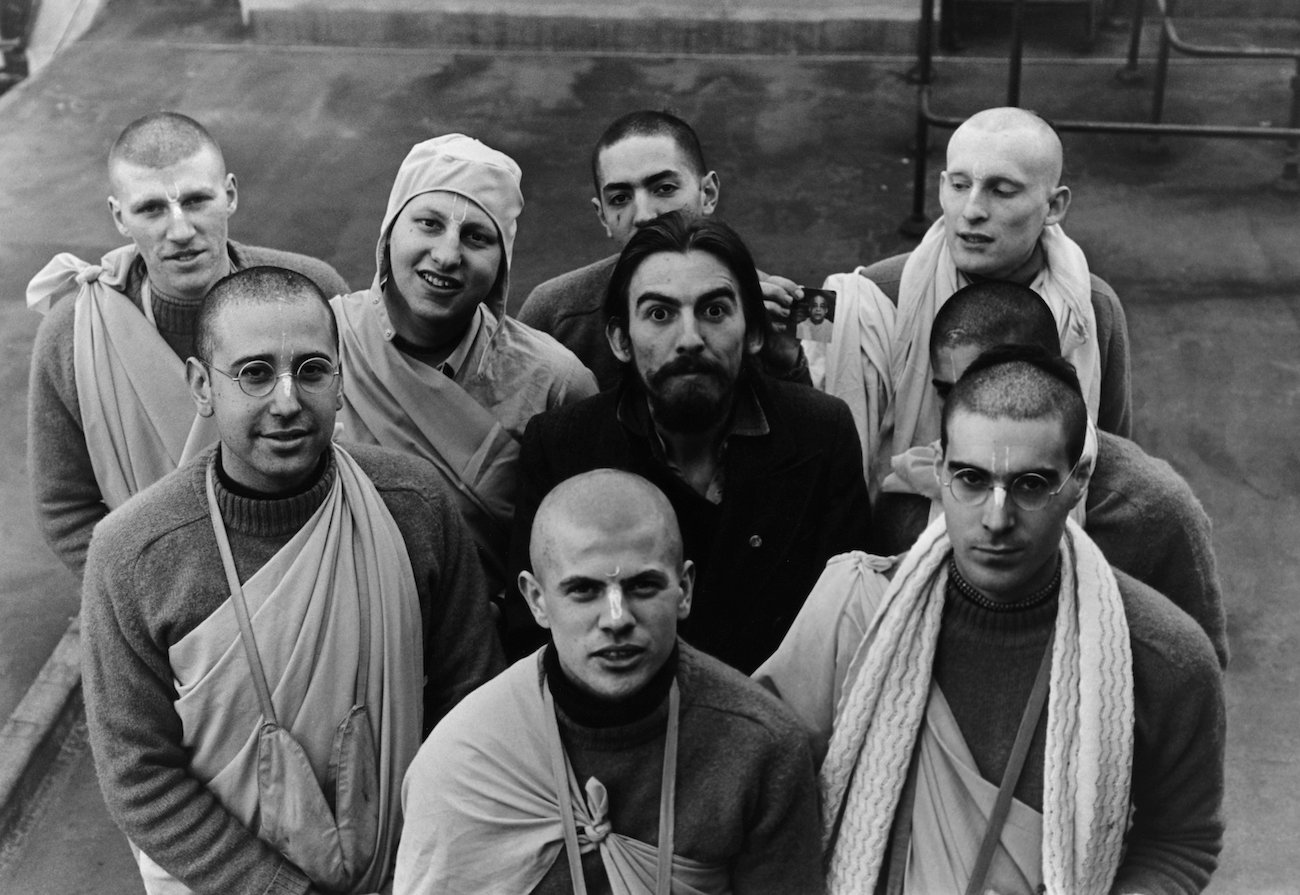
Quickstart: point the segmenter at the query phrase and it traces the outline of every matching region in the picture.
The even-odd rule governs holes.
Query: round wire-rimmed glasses
[[[325,392],[330,389],[341,374],[341,367],[323,358],[308,358],[299,365],[296,371],[279,371],[267,361],[255,360],[245,363],[233,374],[206,361],[199,360],[208,369],[220,373],[235,382],[247,396],[257,398],[266,397],[273,391],[280,378],[289,377],[306,393],[316,394]]]
[[[1022,473],[1006,484],[1000,483],[985,471],[974,468],[959,468],[946,481],[939,479],[958,503],[967,506],[978,506],[983,504],[994,490],[1001,488],[1014,504],[1022,510],[1037,511],[1047,506],[1056,495],[1060,493],[1076,472],[1082,459],[1081,455],[1065,478],[1053,489],[1047,477],[1035,472]]]

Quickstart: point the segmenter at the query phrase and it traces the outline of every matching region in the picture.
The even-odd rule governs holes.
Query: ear
[[[210,372],[196,357],[190,356],[186,362],[186,378],[190,393],[198,414],[202,417],[207,418],[212,416],[214,412],[212,401],[212,388]]]
[[[1092,476],[1092,469],[1082,467],[1075,471],[1068,486],[1073,489],[1070,504],[1072,508],[1084,495],[1084,494]]]
[[[720,199],[720,179],[715,171],[710,171],[701,179],[702,211],[704,215],[713,214]]]
[[[764,318],[756,325],[747,325],[745,336],[745,353],[752,356],[758,354],[762,349],[766,341],[766,331],[773,323],[766,312],[766,306],[760,306]]]
[[[603,206],[599,197],[592,197],[591,202],[595,209],[599,221],[608,238],[614,238],[610,227],[606,220],[604,213]]]
[[[344,402],[343,400],[344,390],[344,376],[340,368],[336,394],[335,411],[337,412],[342,410]]]
[[[228,205],[227,214],[234,214],[238,204],[237,182],[234,173],[227,173],[225,183],[225,191],[227,198]]]
[[[113,196],[109,195],[107,200],[111,216],[118,231],[123,236],[130,237],[130,234],[123,220],[122,213],[122,207],[120,201]]]
[[[1049,195],[1048,204],[1048,214],[1043,225],[1048,226],[1061,223],[1067,214],[1071,199],[1070,189],[1064,185],[1056,187]]]
[[[634,360],[629,336],[625,323],[622,318],[614,317],[609,320],[606,326],[606,337],[613,353],[621,363],[630,363]]]
[[[539,626],[546,629],[551,628],[544,601],[542,586],[536,577],[528,571],[521,571],[517,580],[518,587]]]
[[[678,604],[677,617],[679,621],[684,620],[689,616],[691,609],[696,568],[692,561],[685,559],[679,583],[682,593]]]

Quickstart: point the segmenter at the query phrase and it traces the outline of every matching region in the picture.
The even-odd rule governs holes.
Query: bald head
[[[1034,346],[1050,354],[1060,354],[1059,337],[1055,320],[1045,301],[1029,287],[1003,281],[980,281],[964,287],[953,294],[937,313],[931,332],[931,353],[936,353],[945,348],[970,346],[981,352],[998,345]]]
[[[681,566],[683,550],[679,526],[672,506],[660,490],[643,478],[634,474],[612,469],[601,469],[584,473],[561,482],[541,502],[533,522],[530,540],[530,560],[539,577],[552,564],[559,541],[575,538],[598,538],[641,528],[658,532],[664,557],[671,565]]]
[[[1069,207],[1070,190],[1059,183],[1062,171],[1062,148],[1058,137],[1047,122],[1032,112],[1011,108],[997,108],[975,114],[955,131],[947,148],[947,167],[940,175],[940,202],[944,210],[943,225],[948,249],[957,270],[973,278],[1003,279],[1028,285],[1042,266],[1041,255],[1035,253],[1045,228],[1062,222]]]
[[[992,141],[1005,147],[1006,151],[1024,159],[1048,187],[1055,187],[1060,183],[1063,167],[1063,148],[1059,137],[1049,123],[1035,112],[1013,107],[1000,107],[981,111],[972,116],[957,128],[949,142],[948,157],[951,162],[954,145],[960,150],[963,145],[972,141]]]
[[[145,168],[165,168],[207,150],[215,154],[220,161],[224,172],[224,158],[216,141],[200,123],[189,117],[175,112],[161,111],[141,117],[129,124],[118,137],[110,150],[108,160],[109,173],[112,178],[117,167],[123,163]]]

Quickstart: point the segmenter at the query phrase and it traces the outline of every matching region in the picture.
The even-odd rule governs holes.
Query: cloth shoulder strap
[[[678,685],[675,680],[670,687],[667,730],[662,771],[655,895],[671,895],[675,829],[675,791],[680,698]],[[570,792],[571,773],[559,734],[552,695],[548,686],[542,684],[548,745],[559,805],[566,854],[575,895],[587,895],[587,891]]]
[[[1053,648],[1050,639],[1044,649],[1044,654],[1006,766],[995,804],[966,890],[966,895],[982,895],[986,878],[1004,826],[1019,779],[1036,729],[1046,703],[1049,687]]]

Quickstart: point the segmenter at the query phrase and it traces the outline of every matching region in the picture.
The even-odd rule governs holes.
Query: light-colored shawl
[[[420,742],[422,699],[422,636],[418,596],[402,534],[374,486],[347,453],[335,445],[336,480],[322,506],[278,553],[242,585],[278,722],[299,742],[322,789],[326,791],[337,728],[361,695],[353,692],[362,649],[357,636],[361,611],[370,613],[369,674],[365,699],[379,756],[378,831],[369,868],[352,892],[376,892],[386,883],[397,846],[400,819],[399,786]],[[232,600],[228,600],[169,650],[185,747],[191,751],[191,772],[209,787],[232,814],[258,833],[258,732],[261,716]],[[139,862],[150,895],[188,891],[146,857]]]
[[[949,252],[942,219],[935,222],[906,262],[901,276],[896,324],[891,341],[890,369],[894,391],[892,435],[886,445],[888,458],[916,445],[925,444],[939,437],[940,401],[933,388],[930,349],[932,325],[938,311],[952,294],[970,282],[956,267]],[[1097,419],[1101,386],[1100,352],[1095,314],[1091,301],[1091,279],[1083,250],[1056,225],[1046,226],[1039,241],[1046,261],[1030,287],[1044,299],[1057,322],[1062,354],[1075,368],[1082,387],[1090,419]]]
[[[57,254],[27,286],[27,305],[44,313],[61,297],[74,294],[74,368],[81,422],[91,463],[105,504],[112,510],[214,442],[218,436],[213,420],[198,416],[185,379],[185,365],[159,333],[155,326],[123,292],[129,270],[138,253],[133,244],[109,252],[98,265],[87,264],[69,253]]]
[[[468,391],[441,372],[395,348],[385,334],[391,331],[383,301],[377,292],[370,290],[332,299],[340,329],[340,358],[345,377],[344,399],[339,418],[346,439],[381,445],[429,460],[449,486],[491,572],[502,578],[517,485],[519,446],[513,434]],[[508,332],[499,347],[518,363],[503,371],[495,350],[484,354],[482,363],[491,368],[469,371],[467,382],[490,378],[493,386],[521,378],[537,367],[512,350]],[[517,382],[519,395],[528,392],[528,382]],[[495,323],[486,308],[481,309],[489,327]]]
[[[892,418],[894,394],[891,366],[890,345],[895,327],[896,309],[887,296],[870,280],[863,275],[865,268],[860,267],[851,273],[830,275],[821,287],[837,293],[836,314],[830,346],[821,349],[825,352],[824,391],[846,402],[852,414],[862,448],[864,478],[874,499],[883,474],[872,476],[873,466],[881,455],[881,438],[886,429],[886,413]]]
[[[1073,521],[1068,521],[1062,544],[1062,578],[1052,656],[1044,780],[1042,862],[1047,891],[1083,895],[1106,894],[1119,864],[1128,814],[1134,719],[1131,645],[1122,602],[1114,575],[1099,550]],[[831,893],[870,892],[876,883],[915,741],[926,707],[946,590],[947,560],[951,550],[942,518],[928,527],[901,565],[851,664],[852,679],[841,702],[821,779]]]
[[[397,865],[394,895],[491,895],[532,892],[561,854],[564,837],[555,778],[550,761],[539,651],[515,663],[498,677],[467,697],[438,725],[421,748],[403,784],[404,830]],[[608,829],[606,791],[595,777],[580,787],[567,758],[569,788],[582,852],[598,849],[614,895],[654,895],[658,848]],[[729,891],[727,867],[708,865],[676,855],[672,856],[673,895],[720,895]]]

